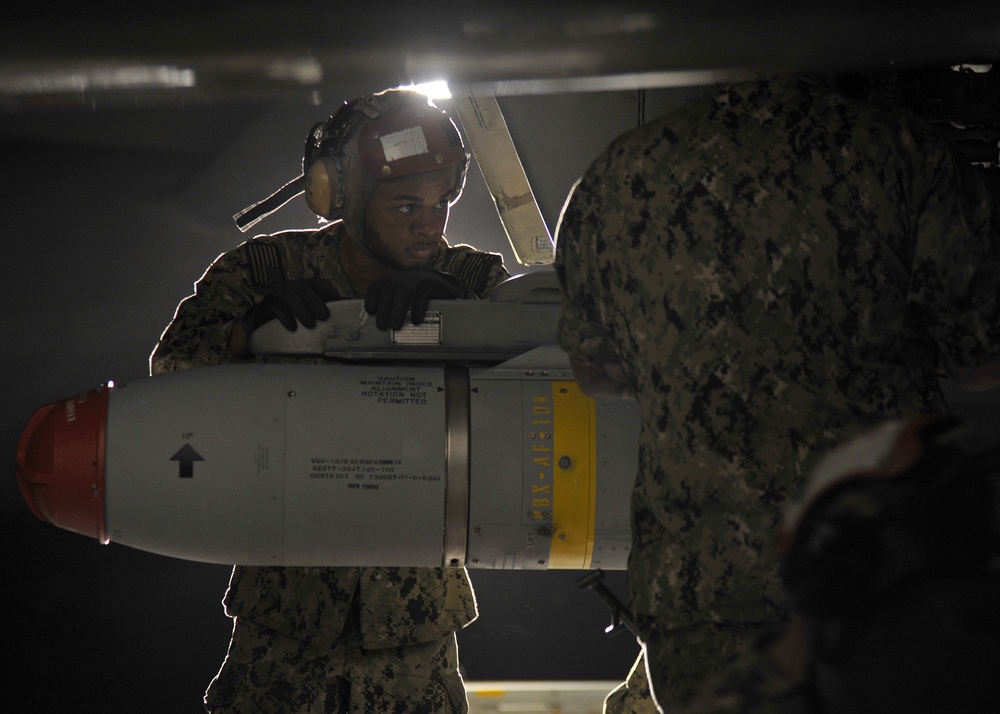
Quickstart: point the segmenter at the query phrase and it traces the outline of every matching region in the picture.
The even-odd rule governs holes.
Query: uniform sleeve
[[[671,714],[807,714],[816,710],[808,683],[794,681],[775,664],[765,651],[767,646],[779,633],[768,631],[761,635],[748,650],[725,666],[719,673],[708,678],[694,695],[682,704],[670,708]]]
[[[484,298],[499,284],[511,276],[503,263],[502,255],[477,250],[470,246],[462,244],[450,247],[435,267],[443,272],[456,276],[469,293],[468,298]]]
[[[970,164],[950,149],[943,139],[936,139],[927,154],[926,169],[921,173],[927,177],[914,192],[913,207],[917,209],[915,251],[908,299],[916,308],[924,325],[937,344],[948,365],[964,368],[972,368],[1000,359],[1000,237],[997,230],[995,201],[984,181]]]
[[[562,292],[562,303],[558,327],[558,345],[574,360],[583,363],[601,365],[618,362],[619,358],[602,325],[597,302],[600,288],[594,257],[596,236],[602,229],[599,201],[591,184],[585,178],[574,186],[564,207],[556,233],[556,251],[555,268]]]
[[[245,278],[245,260],[242,252],[238,249],[219,256],[195,284],[195,292],[179,304],[171,321],[160,338],[150,358],[150,374],[155,375],[200,366],[214,365],[236,360],[228,351],[228,339],[232,326],[254,303],[253,293]]]
[[[486,297],[495,287],[509,278],[510,274],[503,263],[502,257],[496,256],[498,260],[491,266],[487,272],[486,281],[486,286],[483,292],[479,297]]]

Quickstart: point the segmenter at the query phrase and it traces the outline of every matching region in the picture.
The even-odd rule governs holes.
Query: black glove
[[[254,292],[265,295],[263,299],[248,310],[243,319],[244,330],[248,336],[261,325],[274,319],[278,319],[286,330],[293,331],[297,330],[297,322],[301,322],[307,329],[315,326],[317,319],[322,320],[329,317],[329,311],[325,303],[340,298],[336,288],[325,278],[305,278],[294,280],[286,279],[267,285],[254,285]]]
[[[382,330],[387,328],[398,329],[402,326],[409,308],[411,315],[410,319],[413,324],[420,324],[424,319],[428,302],[432,299],[461,299],[464,294],[464,288],[457,278],[450,274],[434,271],[409,270],[394,272],[372,283],[365,296],[365,311],[376,316],[377,327]]]

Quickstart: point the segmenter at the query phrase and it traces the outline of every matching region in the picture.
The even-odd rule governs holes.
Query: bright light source
[[[400,86],[399,89],[413,90],[424,94],[432,99],[451,99],[451,94],[447,82],[443,80]]]

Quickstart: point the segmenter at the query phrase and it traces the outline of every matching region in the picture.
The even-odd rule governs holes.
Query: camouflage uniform
[[[375,711],[466,711],[467,703],[457,663],[456,632],[478,616],[473,592],[465,569],[395,568],[257,567],[236,566],[224,602],[227,614],[236,619],[229,656],[205,697],[211,711],[293,711],[300,712]],[[197,283],[195,294],[182,301],[150,358],[152,374],[235,361],[226,347],[232,323],[263,297],[251,289],[259,270],[251,254],[280,255],[287,278],[322,277],[330,280],[342,298],[357,298],[339,261],[339,247],[347,235],[339,222],[317,231],[290,231],[255,238],[218,258]],[[430,267],[456,275],[474,297],[481,297],[508,276],[500,256],[457,246],[447,247]]]
[[[765,653],[764,649],[772,637],[777,636],[777,631],[761,635],[747,650],[720,673],[709,679],[699,694],[683,705],[669,708],[670,714],[820,714],[822,708],[817,705],[817,698],[809,683],[792,682]]]
[[[556,265],[565,296],[559,331],[560,346],[585,365],[622,363],[642,414],[639,469],[632,500],[633,544],[628,573],[631,603],[642,632],[655,691],[680,699],[720,666],[722,657],[746,648],[760,628],[786,615],[772,538],[786,500],[798,492],[812,455],[822,454],[845,434],[889,416],[944,409],[937,381],[939,355],[961,368],[986,363],[1000,354],[1000,260],[990,222],[991,198],[976,174],[929,128],[912,114],[856,103],[796,76],[725,86],[615,140],[589,168],[569,198],[559,226]]]

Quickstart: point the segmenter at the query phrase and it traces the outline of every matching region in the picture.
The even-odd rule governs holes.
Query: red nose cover
[[[105,428],[110,388],[102,387],[39,408],[27,424],[18,444],[16,463],[16,474],[22,495],[35,516],[56,526],[96,538],[106,545],[104,494]]]

